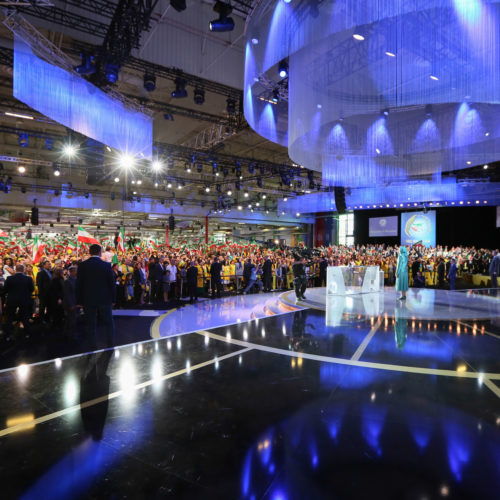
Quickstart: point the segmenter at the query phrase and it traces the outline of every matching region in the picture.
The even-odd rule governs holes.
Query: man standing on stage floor
[[[97,322],[98,318],[101,320],[106,330],[106,346],[110,347],[114,345],[114,324],[112,314],[112,306],[116,299],[115,290],[115,277],[110,264],[101,260],[101,253],[102,249],[100,245],[92,244],[89,250],[90,258],[79,264],[77,272],[76,292],[77,296],[77,303],[83,306],[88,334],[88,340],[92,349],[97,349]]]
[[[439,262],[439,263],[437,267],[437,271],[438,287],[440,288],[444,288],[445,270],[445,266],[444,259],[440,257]]]
[[[38,290],[39,304],[39,316],[41,320],[45,321],[47,317],[46,310],[48,306],[49,298],[49,288],[52,277],[52,274],[50,270],[51,265],[49,260],[45,260],[41,265],[40,269],[36,276],[36,282]]]
[[[262,268],[262,274],[263,288],[264,292],[270,292],[272,288],[272,263],[269,254],[268,254]]]
[[[327,274],[328,262],[326,257],[323,253],[319,266],[319,287],[326,286]]]
[[[211,283],[212,293],[212,298],[215,298],[217,292],[217,298],[221,297],[222,284],[221,281],[222,264],[219,261],[219,257],[215,256],[214,260],[210,268]]]
[[[34,286],[32,278],[24,274],[24,265],[18,263],[15,268],[16,273],[8,277],[5,282],[4,288],[4,292],[6,296],[6,331],[9,335],[12,330],[12,325],[16,317],[16,313],[18,310],[18,317],[24,328],[25,334],[29,334],[29,320],[31,315],[32,305],[32,294],[34,290]]]
[[[455,260],[456,259],[452,258],[450,268],[447,276],[450,286],[450,290],[455,290],[455,283],[457,270]]]
[[[305,273],[304,260],[300,256],[296,254],[295,257],[295,261],[292,267],[292,270],[294,278],[295,293],[297,299],[305,300],[306,298],[304,294],[306,289],[307,284],[306,271]]]
[[[498,251],[499,250],[495,250],[492,255],[492,259],[489,266],[489,272],[491,279],[492,288],[498,288],[498,276],[500,272],[500,255]]]
[[[188,294],[190,298],[191,305],[194,301],[198,301],[197,290],[198,274],[198,270],[196,266],[194,261],[192,261],[187,271],[186,278],[187,280]]]

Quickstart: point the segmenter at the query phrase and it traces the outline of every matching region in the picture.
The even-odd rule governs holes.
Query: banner
[[[436,246],[436,211],[429,211],[427,212],[405,212],[401,214],[401,245],[408,245],[410,246],[418,242],[427,247],[432,246]]]

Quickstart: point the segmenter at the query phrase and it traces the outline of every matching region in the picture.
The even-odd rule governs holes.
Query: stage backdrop
[[[369,219],[369,237],[372,238],[391,236],[398,236],[398,216],[392,216],[390,217],[375,217]]]
[[[420,242],[422,244],[427,247],[436,245],[436,211],[430,211],[426,212],[405,212],[401,214],[401,245],[413,245]]]

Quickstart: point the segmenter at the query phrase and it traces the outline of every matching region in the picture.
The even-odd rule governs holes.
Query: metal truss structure
[[[45,37],[23,17],[13,11],[3,10],[5,17],[3,24],[17,36],[18,36],[29,45],[35,54],[49,63],[58,66],[80,78],[82,77],[74,70],[72,60],[62,51]],[[107,86],[104,90],[111,97],[121,102],[124,106],[149,115],[151,114],[150,110],[142,106],[137,102],[129,99],[122,94]]]
[[[111,63],[120,69],[130,56],[132,49],[139,48],[141,36],[143,32],[149,29],[151,16],[159,0],[119,0],[115,11],[102,45],[97,53],[98,78],[105,81],[104,70],[105,63]]]

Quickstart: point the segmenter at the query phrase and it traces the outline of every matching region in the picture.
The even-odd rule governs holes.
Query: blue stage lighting
[[[176,89],[170,95],[174,98],[183,98],[187,97],[187,91],[185,88],[186,84],[186,80],[182,78],[179,77],[175,79],[175,81]]]
[[[278,71],[280,78],[286,78],[288,75],[288,63],[286,60],[282,60],[279,64]]]
[[[105,66],[105,74],[106,80],[110,83],[115,83],[118,79],[118,74],[121,68],[117,65],[112,63],[107,63]]]
[[[94,62],[94,57],[83,53],[80,56],[82,60],[82,63],[74,68],[76,72],[82,75],[89,75],[95,73],[96,69]]]
[[[277,88],[276,87],[273,91],[273,95],[271,100],[275,103],[278,103],[279,101],[279,89]]]
[[[28,134],[19,134],[18,138],[18,142],[21,147],[27,147],[29,144],[29,138]]]
[[[217,1],[214,6],[213,10],[219,14],[219,18],[214,20],[209,23],[209,27],[210,31],[215,32],[221,32],[232,31],[235,25],[234,20],[228,16],[232,11],[232,7],[228,4],[218,1]]]
[[[156,78],[154,75],[146,73],[145,75],[144,73],[144,89],[149,92],[155,91],[156,87]]]

